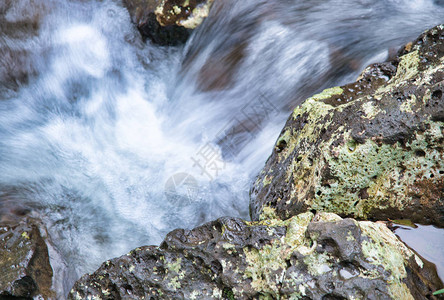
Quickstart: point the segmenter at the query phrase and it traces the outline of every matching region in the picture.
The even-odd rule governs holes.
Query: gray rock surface
[[[306,100],[301,106],[296,108],[288,120],[277,141],[272,154],[252,187],[250,209],[253,220],[265,219],[270,213],[284,219],[309,210],[333,212],[343,216],[372,220],[409,219],[418,223],[444,226],[444,24],[423,33],[416,41],[405,46],[394,61],[376,64],[367,68],[356,82],[327,90]]]
[[[138,248],[121,257],[107,261],[93,274],[84,276],[77,282],[69,295],[69,299],[298,299],[436,299],[430,294],[442,285],[434,269],[409,249],[382,223],[358,222],[352,219],[342,219],[335,214],[321,213],[315,216],[308,212],[283,221],[272,219],[261,222],[248,222],[233,218],[222,218],[191,230],[179,229],[169,233],[160,247],[151,246]]]

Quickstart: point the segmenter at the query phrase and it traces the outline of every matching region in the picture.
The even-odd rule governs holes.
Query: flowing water
[[[121,255],[140,245],[159,243],[167,232],[178,227],[189,228],[223,215],[248,218],[248,190],[253,179],[264,164],[281,129],[292,108],[320,89],[354,80],[367,64],[384,60],[401,45],[417,37],[422,31],[439,23],[444,13],[443,4],[432,0],[266,0],[216,0],[210,15],[183,47],[161,47],[143,41],[130,21],[128,13],[119,0],[0,0],[0,221],[9,222],[24,214],[33,214],[44,220],[56,249],[63,258],[56,268],[64,279],[57,288],[60,295],[65,294],[79,275],[95,270],[104,260]]]

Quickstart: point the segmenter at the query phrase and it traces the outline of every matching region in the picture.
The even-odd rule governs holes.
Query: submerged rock
[[[444,24],[423,33],[417,40],[403,48],[395,60],[369,66],[355,83],[329,89],[308,99],[292,113],[277,141],[275,148],[265,167],[258,177],[251,191],[251,214],[254,221],[263,218],[271,212],[284,220],[307,210],[334,212],[342,216],[374,219],[409,219],[418,223],[444,226],[444,51]]]
[[[28,1],[30,0],[18,0],[12,1],[9,0],[5,1],[0,1],[0,30],[1,34],[0,43],[0,101],[13,98],[22,85],[27,84],[30,79],[38,73],[38,67],[35,62],[34,57],[40,46],[37,37],[42,21],[43,17],[47,14],[49,9],[46,2],[42,0]]]
[[[256,299],[261,296],[270,299],[398,299],[433,299],[431,293],[442,285],[435,271],[401,242],[396,237],[384,224],[343,219],[334,214],[322,213],[315,216],[308,212],[284,221],[273,219],[262,222],[248,222],[234,218],[222,218],[191,230],[176,230],[170,233],[160,247],[153,246],[137,248],[126,255],[106,262],[93,274],[83,276],[75,285],[69,295],[69,299],[143,299]]]
[[[0,299],[9,299],[15,297],[22,299],[31,299],[32,297],[42,299],[55,299],[55,295],[52,289],[53,283],[53,270],[50,263],[47,244],[41,234],[37,223],[31,219],[26,219],[21,221],[18,225],[0,227]]]
[[[186,42],[192,30],[202,23],[203,19],[207,17],[212,4],[214,0],[125,0],[123,1],[129,12],[133,22],[136,24],[143,37],[149,38],[155,43],[162,45],[177,45]]]

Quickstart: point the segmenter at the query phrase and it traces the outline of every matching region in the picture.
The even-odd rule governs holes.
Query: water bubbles
[[[116,15],[116,11],[112,9],[108,9],[107,12],[107,16],[110,18],[114,18]]]
[[[109,51],[106,39],[97,29],[85,24],[77,24],[59,30],[54,42],[59,45],[63,55],[54,61],[53,70],[61,75],[58,76],[66,77],[70,75],[65,73],[66,69],[70,68],[74,68],[87,74],[94,77],[103,77],[105,73],[111,66]]]

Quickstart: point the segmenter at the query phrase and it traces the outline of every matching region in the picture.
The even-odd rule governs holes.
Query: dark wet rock
[[[432,292],[442,285],[434,270],[427,265],[398,239],[384,224],[343,219],[333,214],[321,213],[315,216],[311,213],[304,213],[285,221],[273,219],[254,223],[232,218],[222,218],[191,230],[179,229],[169,233],[160,247],[149,246],[135,249],[125,256],[107,261],[93,274],[84,276],[74,285],[68,299],[255,299],[262,297],[266,299],[384,299],[433,299]]]
[[[187,29],[176,25],[166,26],[161,26],[157,21],[153,12],[148,17],[147,21],[142,24],[138,26],[140,33],[141,31],[142,36],[150,38],[154,43],[164,46],[173,46],[183,44],[186,42],[191,32]]]
[[[213,0],[125,0],[123,1],[128,10],[132,20],[137,26],[143,37],[151,39],[155,43],[161,45],[176,45],[185,43],[193,29],[200,25],[203,19],[207,17],[212,4]]]
[[[47,244],[40,231],[38,222],[28,218],[23,220],[19,224],[12,226],[0,226],[0,299],[13,299],[10,297],[17,297],[23,299],[39,298],[48,299],[55,298],[55,294],[52,290],[53,280],[53,271],[50,263]]]
[[[124,3],[130,14],[132,20],[136,25],[142,36],[149,39],[153,42],[162,46],[173,45],[177,45],[185,43],[190,34],[189,29],[177,25],[163,26],[157,21],[155,10],[160,1],[156,0],[124,0]]]
[[[33,211],[23,200],[22,189],[16,187],[6,186],[1,185],[0,188],[0,226],[12,226],[17,225]]]
[[[296,108],[288,120],[277,141],[273,152],[251,190],[251,215],[255,221],[271,215],[284,219],[308,210],[333,212],[343,216],[374,220],[399,219],[410,219],[414,222],[444,226],[444,45],[444,26],[440,25],[428,31],[402,49],[395,60],[370,66],[366,69],[355,83],[329,89],[306,100],[300,107]]]

